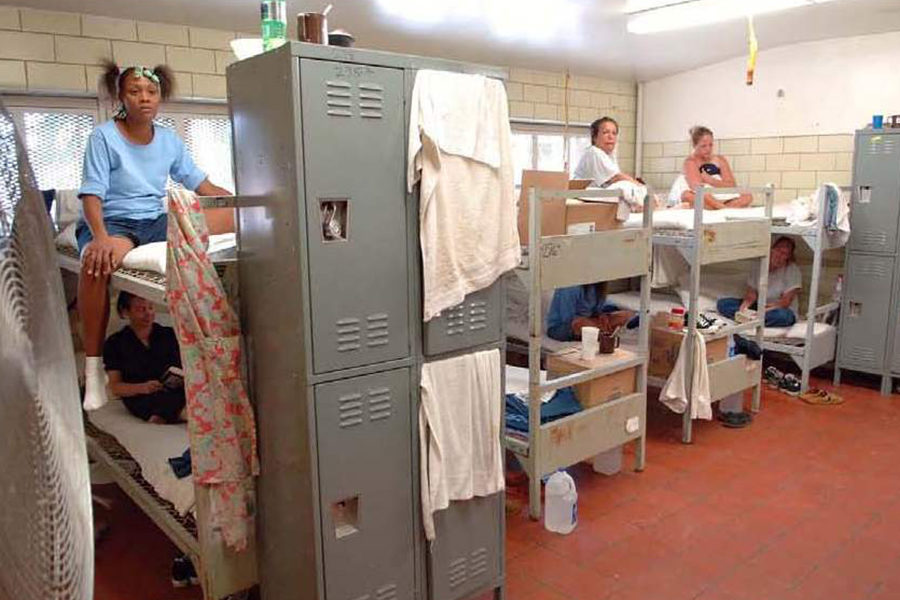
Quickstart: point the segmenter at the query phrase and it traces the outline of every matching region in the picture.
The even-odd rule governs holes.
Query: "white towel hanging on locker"
[[[420,177],[420,241],[423,265],[423,319],[427,322],[445,310],[459,304],[468,294],[490,286],[498,277],[518,264],[521,252],[517,228],[517,212],[511,154],[511,143],[506,92],[502,82],[481,76],[421,70],[417,74],[411,102],[407,181],[410,192]]]
[[[500,351],[495,349],[423,364],[421,383],[421,403],[419,413],[421,492],[423,519],[426,539],[433,540],[435,536],[433,513],[448,508],[450,501],[471,499],[476,496],[489,496],[504,489],[502,449],[500,442],[502,400]]]

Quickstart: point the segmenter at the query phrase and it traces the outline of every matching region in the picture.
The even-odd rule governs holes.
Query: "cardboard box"
[[[584,408],[597,406],[635,392],[636,386],[637,367],[632,367],[627,369],[606,375],[575,386],[575,395]],[[575,347],[550,355],[547,360],[548,377],[553,378],[603,366],[611,361],[635,357],[634,353],[619,348],[612,354],[600,354],[590,361],[584,361],[581,357],[580,347]]]
[[[621,227],[621,223],[616,218],[619,204],[608,202],[588,202],[570,198],[566,203],[566,212],[565,219],[567,234],[588,233],[613,229]]]
[[[652,316],[651,320],[650,341],[650,355],[648,369],[649,376],[667,378],[673,370],[679,354],[682,340],[684,336],[683,332],[672,330],[667,327],[668,313],[660,312]],[[726,359],[728,351],[727,338],[723,337],[710,341],[706,341],[707,363],[711,364]]]
[[[622,224],[616,220],[617,204],[610,202],[587,202],[575,199],[554,198],[544,201],[542,206],[541,227],[543,236],[562,235],[569,233],[586,233],[617,228]],[[518,224],[520,241],[523,245],[528,243],[529,225],[529,197],[528,190],[532,187],[561,191],[584,189],[591,182],[587,180],[569,180],[566,172],[541,171],[523,170],[519,201]]]
[[[568,175],[564,172],[523,170],[518,209],[518,230],[521,244],[528,245],[529,236],[529,189],[533,187],[565,191],[568,186]],[[557,235],[562,235],[566,233],[566,202],[564,198],[545,200],[542,206],[541,222],[542,236]]]

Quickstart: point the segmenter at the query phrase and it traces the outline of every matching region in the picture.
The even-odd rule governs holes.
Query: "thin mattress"
[[[764,331],[765,340],[787,343],[804,342],[806,334],[806,320],[798,320],[792,327],[767,327]],[[651,313],[662,311],[667,312],[674,307],[684,307],[686,303],[677,295],[669,293],[652,293],[651,298]],[[640,306],[640,292],[630,291],[609,295],[609,301],[621,307],[637,311]],[[814,325],[813,340],[834,338],[835,328],[827,324],[818,322]],[[701,312],[716,313],[716,297],[711,296],[700,293],[698,307]]]
[[[191,475],[182,479],[177,478],[168,462],[169,458],[182,455],[188,447],[188,437],[186,424],[164,425],[146,423],[131,415],[120,400],[112,399],[103,408],[87,413],[92,424],[114,437],[131,455],[140,466],[142,476],[154,489],[159,496],[172,503],[178,513],[184,515],[194,507],[194,488]]]

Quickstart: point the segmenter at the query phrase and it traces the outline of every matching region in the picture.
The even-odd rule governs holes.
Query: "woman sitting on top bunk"
[[[555,291],[547,316],[547,336],[558,341],[573,341],[581,339],[581,331],[583,327],[596,327],[602,331],[610,333],[627,324],[630,329],[637,326],[638,317],[634,312],[622,309],[611,303],[606,303],[606,282],[560,288]]]
[[[736,187],[735,179],[727,159],[723,155],[714,154],[714,140],[713,133],[709,128],[702,126],[694,126],[690,131],[693,150],[691,155],[684,160],[682,173],[672,185],[667,205],[674,208],[693,208],[695,199],[694,188],[700,185],[722,188]],[[749,206],[754,198],[748,194],[723,194],[707,193],[703,200],[705,209],[740,208]]]
[[[116,308],[119,316],[128,320],[128,325],[109,337],[104,344],[103,357],[109,381],[109,390],[121,399],[130,413],[142,420],[154,423],[175,423],[184,421],[185,396],[182,376],[178,376],[178,371],[172,373],[171,368],[180,369],[181,363],[178,343],[173,329],[155,323],[155,311],[152,303],[122,290],[118,297]]]
[[[172,130],[153,125],[161,103],[172,95],[175,81],[168,66],[158,66],[153,69],[137,66],[120,70],[114,63],[107,63],[102,78],[105,91],[120,102],[114,118],[94,129],[89,138],[85,154],[82,185],[79,191],[82,207],[76,234],[82,264],[78,288],[78,306],[83,329],[86,358],[84,407],[89,410],[98,408],[106,402],[103,367],[100,356],[109,316],[109,300],[107,288],[110,276],[120,265],[125,254],[140,244],[166,240],[167,221],[165,204],[167,177],[202,195],[231,195],[228,191],[210,183],[205,173],[196,167],[183,143]],[[233,213],[229,208],[206,212],[210,233],[222,233],[234,230]]]
[[[647,193],[646,187],[642,181],[622,172],[616,160],[615,153],[619,131],[617,122],[610,117],[605,116],[591,123],[591,146],[585,150],[573,174],[576,179],[591,180],[592,187],[619,189],[623,191],[633,211],[639,212],[643,210],[643,203]]]
[[[802,276],[794,258],[795,244],[791,238],[782,236],[777,239],[772,246],[770,254],[767,295],[765,309],[765,327],[790,327],[797,321],[798,302],[797,298],[802,285]],[[753,313],[747,312],[757,310],[759,267],[755,266],[748,279],[748,286],[743,298],[722,298],[717,301],[717,309],[720,314],[732,320],[744,321],[756,318]]]

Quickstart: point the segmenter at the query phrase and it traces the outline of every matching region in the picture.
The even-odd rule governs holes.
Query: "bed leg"
[[[887,396],[891,395],[892,389],[892,377],[889,375],[883,375],[881,379],[881,396]]]
[[[751,405],[751,411],[754,413],[758,413],[760,410],[762,388],[762,384],[760,383],[753,387],[753,393]]]
[[[691,408],[690,402],[683,415],[683,423],[682,442],[685,444],[690,444],[692,441],[692,429]]]
[[[841,368],[837,366],[834,367],[833,380],[833,385],[836,387],[840,385],[841,383]]]
[[[541,516],[541,475],[535,468],[530,475],[529,480],[529,515],[532,520],[540,520]]]
[[[494,600],[506,600],[506,595],[505,584],[494,589],[494,593],[493,596]]]
[[[646,431],[635,441],[635,471],[640,472],[644,471],[645,465],[646,441]]]

